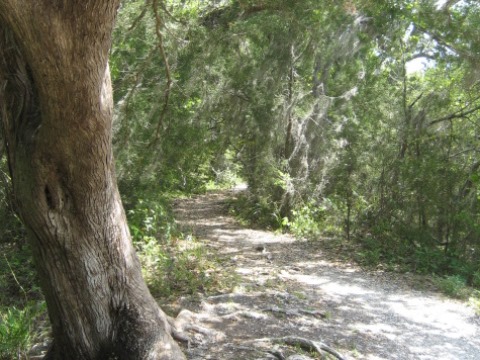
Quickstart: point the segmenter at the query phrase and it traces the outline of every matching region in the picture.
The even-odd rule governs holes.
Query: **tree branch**
[[[127,30],[127,34],[136,28],[136,27],[145,16],[147,12],[147,6],[144,6],[140,14],[136,17],[128,28]],[[147,0],[147,4],[145,5],[148,5],[148,0]]]
[[[165,71],[167,79],[164,92],[164,103],[159,117],[154,139],[150,146],[158,140],[163,123],[165,115],[168,109],[169,102],[172,82],[170,67],[167,56],[165,51],[161,29],[163,26],[162,20],[159,14],[158,7],[158,0],[153,0],[152,5],[153,10],[155,18],[156,26],[156,34],[158,41],[157,45],[165,65]]]
[[[181,20],[177,18],[168,10],[163,2],[162,3],[161,1],[160,6],[165,14],[169,17],[174,21],[179,23],[183,25],[187,25],[187,23],[186,22]]]
[[[410,109],[423,97],[424,93],[423,92],[419,94],[415,100],[411,102],[408,106]]]
[[[465,109],[460,110],[460,111],[434,120],[429,123],[428,126],[431,126],[440,122],[452,120],[458,118],[464,118],[473,113],[479,110],[480,110],[480,105],[479,105],[475,107],[474,108],[467,111],[462,111]]]
[[[437,59],[433,55],[421,52],[407,58],[406,61],[407,62],[417,59],[425,58],[429,60],[435,61]]]
[[[449,44],[446,40],[442,38],[442,36],[434,32],[429,30],[422,26],[418,24],[416,24],[416,26],[420,31],[429,36],[434,40],[440,45],[452,52],[453,54],[460,55],[465,55],[464,53],[453,45]]]

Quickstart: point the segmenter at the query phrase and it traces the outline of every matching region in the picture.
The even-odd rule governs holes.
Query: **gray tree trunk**
[[[185,359],[171,335],[171,329],[166,317],[150,294],[142,278],[139,262],[132,246],[124,212],[117,189],[111,143],[112,100],[108,59],[112,29],[119,0],[32,0],[27,2],[19,0],[0,0],[0,117],[17,210],[28,230],[53,329],[54,343],[46,358],[51,359],[173,359]]]

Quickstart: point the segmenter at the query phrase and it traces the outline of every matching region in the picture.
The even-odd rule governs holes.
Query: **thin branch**
[[[25,290],[21,284],[19,282],[8,260],[5,254],[3,254],[4,257],[8,267],[9,267],[11,273],[15,281],[22,291],[24,295],[26,304],[28,301],[27,294]]]
[[[312,37],[308,38],[304,47],[298,54],[296,57],[292,50],[292,65],[295,65],[300,58],[305,54],[312,44],[313,42]]]
[[[422,52],[421,52],[407,58],[406,61],[407,62],[417,59],[426,58],[426,59],[434,61],[437,60],[435,56],[433,55]]]
[[[127,130],[122,142],[125,146],[128,143],[130,135],[129,118],[128,113],[131,100],[135,94],[139,87],[143,78],[143,75],[147,67],[151,64],[155,50],[150,52],[143,62],[139,68],[131,77],[133,77],[133,84],[127,92],[125,96],[123,96],[121,100],[116,103],[119,105],[119,110],[128,115],[123,117],[126,124],[124,126]]]
[[[140,14],[136,17],[130,26],[127,30],[127,34],[131,32],[134,28],[135,29],[138,24],[145,16],[147,12],[147,10],[148,0],[147,0],[145,6],[142,10]]]
[[[463,111],[463,109],[458,112],[436,119],[432,121],[427,126],[431,126],[440,122],[452,120],[458,118],[464,118],[473,113],[479,110],[480,110],[480,105],[479,105],[475,107],[474,108],[467,111]]]
[[[479,150],[480,149],[476,146],[475,146],[456,153],[449,156],[449,158],[454,158],[458,156],[462,155],[469,152],[478,152]]]
[[[472,164],[470,168],[469,175],[468,179],[465,182],[460,193],[461,193],[464,198],[471,192],[472,188],[474,188],[474,183],[472,179],[471,175],[476,173],[480,167],[480,160]]]
[[[167,79],[164,92],[164,102],[162,110],[159,117],[154,139],[150,145],[150,146],[154,144],[159,138],[165,115],[168,109],[172,84],[172,80],[169,62],[165,51],[163,37],[161,30],[163,26],[162,20],[159,14],[158,7],[158,0],[153,0],[152,5],[153,11],[155,16],[156,26],[156,33],[158,41],[157,47],[161,55],[165,65],[165,73]]]
[[[440,45],[452,52],[452,53],[456,55],[467,56],[463,50],[457,48],[453,45],[447,42],[442,36],[437,33],[426,28],[418,24],[416,24],[416,26],[420,31],[429,36],[434,40]]]
[[[410,103],[408,107],[411,109],[423,96],[425,94],[422,92],[415,100]]]
[[[163,2],[162,3],[161,1],[160,6],[164,12],[166,14],[174,21],[179,23],[183,25],[187,25],[187,22],[178,19],[168,10]]]

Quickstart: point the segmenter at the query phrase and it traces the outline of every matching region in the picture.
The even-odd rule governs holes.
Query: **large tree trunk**
[[[53,359],[185,359],[170,335],[170,327],[164,314],[150,294],[142,278],[140,266],[132,245],[115,179],[111,142],[112,102],[108,57],[114,20],[119,0],[63,0],[0,0],[0,113],[17,210],[28,230],[53,329],[54,345],[46,358]]]

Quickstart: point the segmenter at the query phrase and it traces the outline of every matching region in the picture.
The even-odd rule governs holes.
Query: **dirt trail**
[[[192,330],[194,340],[187,352],[189,359],[201,360],[206,359],[230,360],[249,359],[280,359],[281,355],[273,356],[265,351],[280,351],[288,358],[301,350],[275,343],[271,339],[292,336],[323,342],[342,353],[346,359],[449,360],[480,359],[480,321],[473,311],[462,303],[447,299],[432,291],[413,289],[411,279],[404,275],[379,272],[367,272],[354,265],[336,259],[336,254],[323,243],[313,244],[295,240],[289,236],[244,228],[228,214],[226,203],[236,192],[220,192],[178,201],[175,205],[177,219],[184,232],[194,234],[222,259],[222,265],[239,276],[238,285],[232,293],[205,298],[199,305],[181,313],[179,319],[185,323],[185,330]],[[315,358],[310,354],[306,359]]]

